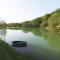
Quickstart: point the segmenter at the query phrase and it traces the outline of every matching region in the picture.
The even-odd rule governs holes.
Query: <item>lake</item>
[[[23,54],[27,54],[28,55],[36,58],[36,60],[41,60],[39,59],[44,60],[60,60],[60,33],[54,32],[50,32],[46,30],[41,30],[37,28],[30,28],[26,29],[28,28],[24,28],[22,29],[7,29],[1,32],[0,34],[3,40],[5,40],[5,42],[9,44],[11,46],[13,41],[26,41],[27,43],[27,47],[23,47],[17,48],[19,47],[12,47],[15,49],[19,52]]]

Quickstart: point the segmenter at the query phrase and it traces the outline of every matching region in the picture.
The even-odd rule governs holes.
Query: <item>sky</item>
[[[42,16],[55,10],[59,8],[60,8],[60,0],[0,0],[0,21],[1,19],[6,21],[7,23],[18,22],[20,23],[21,22],[25,21],[29,21],[35,18]]]

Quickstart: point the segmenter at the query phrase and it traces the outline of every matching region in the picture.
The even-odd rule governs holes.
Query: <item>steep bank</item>
[[[52,12],[41,17],[36,18],[36,19],[31,20],[33,21],[26,21],[22,23],[21,22],[21,27],[26,28],[26,27],[28,28],[32,27],[35,28],[39,28],[44,29],[42,28],[47,29],[50,31],[59,32],[60,32],[60,9],[56,9],[56,10]]]

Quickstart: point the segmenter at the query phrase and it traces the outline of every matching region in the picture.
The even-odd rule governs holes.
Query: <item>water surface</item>
[[[6,29],[6,33],[3,35],[3,39],[4,38],[6,43],[7,43],[11,46],[13,41],[26,41],[27,43],[27,47],[24,47],[20,48],[22,47],[18,48],[19,47],[15,48],[18,52],[29,55],[30,56],[32,56],[39,60],[41,59],[42,60],[46,60],[44,59],[49,60],[60,60],[60,33],[53,32],[49,32],[45,30],[35,29],[23,29],[19,30],[21,29],[16,30],[12,29],[14,30],[10,29]],[[5,35],[5,39],[4,37]]]

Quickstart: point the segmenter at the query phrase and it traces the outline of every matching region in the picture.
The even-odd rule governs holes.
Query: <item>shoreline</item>
[[[0,59],[3,60],[35,60],[33,58],[26,55],[22,54],[18,52],[14,49],[8,45],[8,44],[1,40],[0,41]]]

